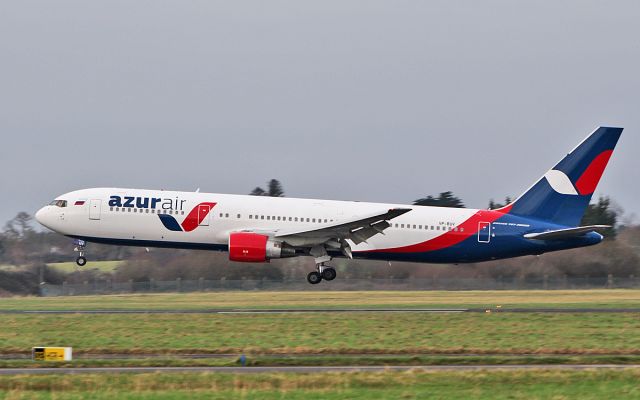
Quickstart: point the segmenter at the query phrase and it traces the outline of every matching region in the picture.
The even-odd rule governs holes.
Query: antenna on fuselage
[[[200,192],[200,188],[198,187],[195,191],[195,193],[199,193]]]

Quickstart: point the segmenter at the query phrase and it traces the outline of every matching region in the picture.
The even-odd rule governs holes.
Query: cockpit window
[[[51,202],[50,205],[54,206],[63,207],[67,207],[67,201],[65,200],[55,200]]]

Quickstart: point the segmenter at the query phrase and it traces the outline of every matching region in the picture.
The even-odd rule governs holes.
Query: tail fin
[[[566,226],[577,226],[580,222],[622,132],[623,128],[600,127],[591,134],[539,180],[528,190],[503,210],[513,214],[543,220]]]

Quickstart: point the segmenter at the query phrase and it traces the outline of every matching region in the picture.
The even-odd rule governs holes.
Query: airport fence
[[[186,280],[178,279],[171,281],[133,281],[123,282],[101,281],[56,285],[42,283],[40,289],[40,295],[45,296],[65,296],[111,294],[141,293],[192,292],[223,291],[289,291],[304,290],[325,291],[336,290],[341,291],[372,290],[447,290],[451,291],[462,290],[538,290],[632,288],[640,289],[640,278],[632,276],[624,277],[616,277],[609,275],[600,277],[557,277],[553,276],[529,277],[525,279],[509,278],[458,278],[394,279],[337,279],[331,282],[322,282],[317,285],[310,285],[304,279],[294,280]]]

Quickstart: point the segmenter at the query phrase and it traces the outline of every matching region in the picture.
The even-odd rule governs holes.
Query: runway
[[[434,314],[441,313],[559,313],[640,313],[640,308],[495,308],[479,308],[474,308],[347,308],[327,308],[319,309],[315,308],[303,309],[299,308],[257,309],[104,309],[82,310],[0,310],[0,314],[280,314],[303,313],[430,313]]]
[[[136,373],[234,373],[324,373],[353,372],[418,371],[430,372],[447,371],[494,371],[501,370],[505,371],[526,370],[589,370],[593,369],[608,370],[639,369],[640,364],[625,365],[605,364],[597,364],[591,365],[585,364],[573,365],[550,364],[546,365],[449,365],[405,366],[295,366],[231,367],[98,367],[76,368],[0,368],[0,375],[41,374],[73,374]]]

